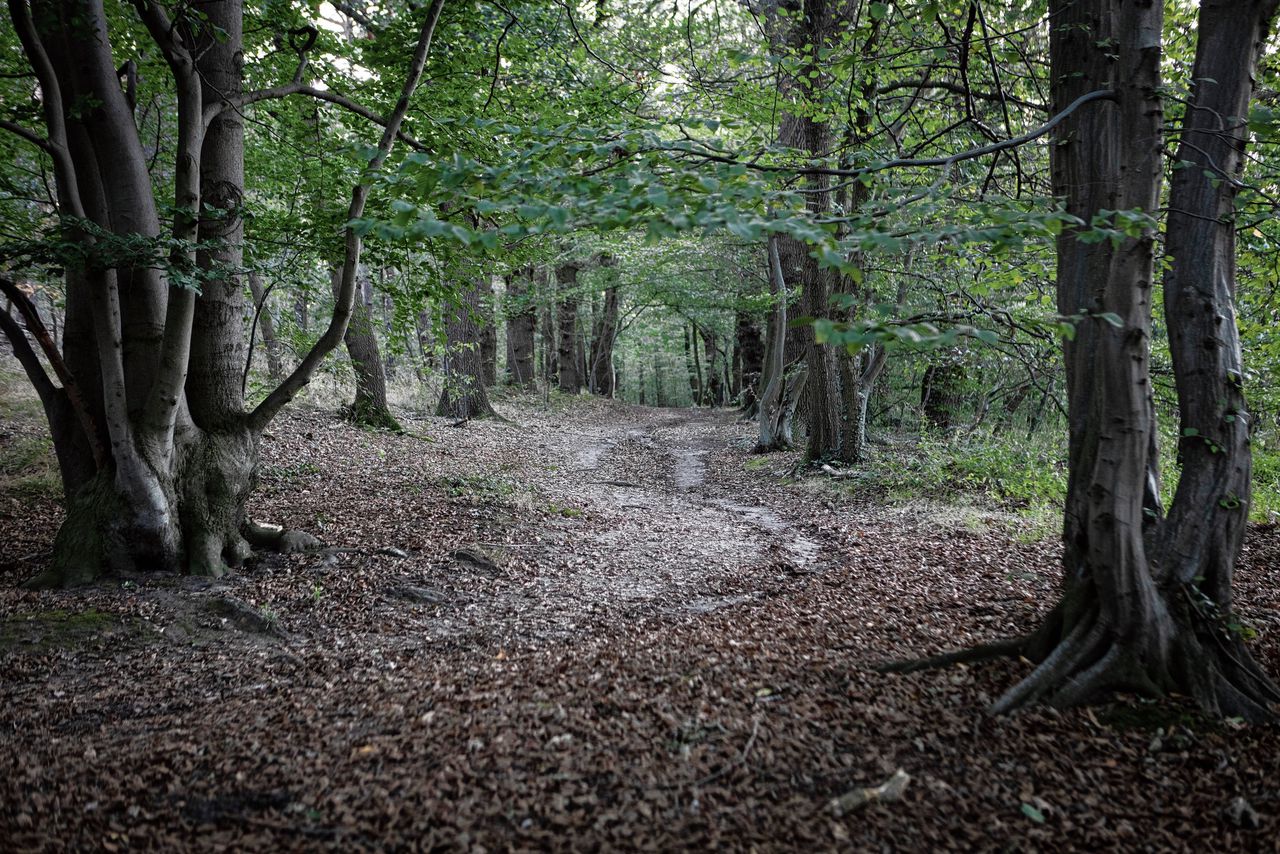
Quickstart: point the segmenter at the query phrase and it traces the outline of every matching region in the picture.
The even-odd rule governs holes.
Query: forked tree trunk
[[[772,285],[776,301],[770,330],[765,371],[762,377],[763,386],[759,401],[758,436],[755,452],[760,454],[793,447],[793,420],[797,404],[806,380],[806,373],[802,367],[796,365],[789,373],[785,361],[788,322],[787,317],[788,288],[781,260],[778,237],[769,239],[768,250]]]
[[[444,359],[445,378],[436,414],[457,419],[497,417],[488,399],[484,378],[484,367],[481,346],[482,333],[478,317],[484,296],[485,284],[477,278],[477,282],[467,289],[460,305],[453,307],[449,315],[446,329],[447,347]]]
[[[1039,631],[1013,649],[1040,664],[994,704],[998,713],[1040,700],[1060,707],[1089,701],[1111,690],[1190,696],[1206,713],[1274,721],[1280,690],[1256,665],[1232,621],[1230,581],[1248,512],[1249,452],[1241,386],[1239,342],[1234,327],[1233,183],[1241,166],[1252,75],[1277,5],[1275,0],[1202,4],[1191,101],[1179,157],[1195,164],[1179,172],[1170,197],[1168,316],[1184,429],[1184,466],[1173,511],[1163,524],[1151,520],[1150,465],[1154,431],[1148,362],[1152,293],[1154,226],[1117,242],[1081,244],[1070,229],[1059,238],[1058,309],[1064,315],[1086,314],[1065,350],[1069,399],[1070,473],[1064,525],[1064,594]],[[1085,224],[1105,210],[1155,212],[1159,197],[1161,128],[1159,73],[1162,4],[1135,0],[1055,0],[1051,5],[1051,60],[1055,105],[1060,108],[1095,87],[1112,86],[1115,101],[1075,113],[1060,126],[1052,151],[1055,188]]]
[[[199,16],[180,6],[172,22],[163,4],[137,3],[142,25],[169,66],[176,93],[172,209],[169,264],[131,268],[116,261],[100,264],[93,234],[69,232],[91,261],[67,272],[68,304],[65,360],[51,347],[47,354],[64,388],[55,388],[37,360],[22,361],[45,406],[67,480],[68,507],[49,568],[31,581],[32,586],[73,585],[113,572],[174,571],[217,575],[249,553],[246,537],[285,548],[315,541],[251,525],[242,514],[256,471],[258,438],[268,423],[308,380],[321,360],[342,340],[361,240],[348,230],[343,292],[329,329],[299,367],[251,413],[245,413],[240,390],[245,359],[241,282],[243,132],[240,115],[241,7],[236,0],[201,7]],[[164,230],[131,107],[119,84],[102,0],[33,4],[10,0],[10,17],[38,84],[62,215],[134,242],[160,239]],[[384,163],[426,58],[442,2],[435,0],[422,28],[409,75],[370,167]],[[355,187],[346,218],[362,215],[367,186]],[[198,272],[201,295],[174,275]],[[79,437],[68,436],[65,402],[70,404]],[[30,351],[20,328],[15,350]]]

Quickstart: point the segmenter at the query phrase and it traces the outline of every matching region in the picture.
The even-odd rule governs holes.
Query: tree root
[[[404,429],[397,420],[388,410],[371,403],[362,402],[342,406],[341,414],[344,419],[358,426],[385,430],[395,433],[403,433]]]
[[[1027,637],[1020,637],[980,645],[925,658],[909,659],[888,662],[874,667],[875,671],[883,673],[910,673],[947,667],[956,664],[971,664],[1001,658],[1016,657],[1021,655],[1027,641]]]
[[[245,540],[255,548],[265,549],[283,554],[301,553],[320,550],[324,545],[315,537],[303,531],[289,530],[277,525],[259,523],[246,519],[241,528],[241,533]]]

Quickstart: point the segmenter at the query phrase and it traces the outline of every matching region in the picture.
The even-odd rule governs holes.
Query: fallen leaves
[[[1274,730],[1203,723],[1179,708],[1135,703],[1062,714],[1039,709],[993,721],[983,708],[1026,667],[1016,661],[899,676],[876,673],[872,665],[1007,636],[1030,627],[1053,598],[1057,545],[1017,542],[992,521],[973,531],[926,508],[886,509],[744,467],[743,428],[727,414],[650,410],[585,400],[571,413],[547,413],[525,402],[505,413],[522,427],[476,422],[451,432],[440,419],[412,422],[412,433],[447,435],[442,441],[364,432],[314,412],[281,421],[264,447],[264,484],[251,513],[290,528],[324,533],[326,552],[267,557],[226,581],[155,578],[75,593],[30,593],[15,586],[50,543],[57,515],[46,506],[0,503],[7,538],[0,538],[0,839],[24,851],[76,848],[261,849],[484,848],[725,849],[1262,848],[1276,838],[1280,748]],[[1261,629],[1258,657],[1279,673],[1280,536],[1253,530],[1240,575],[1242,613]],[[110,632],[74,632],[52,613],[108,615]]]

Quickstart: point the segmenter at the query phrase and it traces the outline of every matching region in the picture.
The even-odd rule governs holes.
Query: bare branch
[[[225,99],[217,103],[205,105],[204,120],[206,126],[224,109],[239,109],[251,104],[266,100],[278,99],[294,95],[302,95],[337,105],[378,125],[387,128],[389,119],[339,93],[305,84],[298,78],[289,83],[247,93],[237,97]],[[416,151],[428,151],[428,147],[410,135],[397,130],[395,138]],[[299,65],[299,74],[305,62]]]
[[[1079,108],[1093,101],[1114,99],[1114,92],[1110,90],[1098,90],[1081,96],[1062,111],[1043,124],[1020,136],[995,142],[951,155],[932,158],[900,158],[869,166],[852,169],[790,165],[769,165],[742,161],[734,157],[703,151],[690,151],[683,149],[661,148],[655,150],[668,151],[694,156],[705,160],[743,166],[754,171],[803,175],[821,175],[837,177],[856,177],[896,168],[919,168],[939,166],[948,167],[956,163],[1015,148],[1044,136]]]
[[[64,361],[51,335],[41,319],[35,306],[24,291],[8,279],[0,278],[0,289],[17,307],[29,332],[35,338],[60,381],[85,435],[97,467],[101,468],[106,463],[106,455],[98,428],[76,379]],[[20,328],[16,339],[12,330],[7,325],[5,330],[14,345],[16,354],[49,412],[49,404],[45,396],[54,392],[51,381],[36,359],[34,364],[39,370],[38,377],[19,349],[18,338],[30,350]],[[7,313],[1,313],[0,322],[11,319]],[[42,384],[47,385],[48,389],[42,389]]]
[[[0,129],[7,130],[48,153],[51,152],[51,145],[48,140],[40,136],[34,132],[16,123],[5,120],[0,120]]]

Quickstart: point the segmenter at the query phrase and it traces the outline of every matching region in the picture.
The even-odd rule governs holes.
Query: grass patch
[[[465,475],[438,478],[434,483],[451,497],[469,500],[481,503],[491,502],[496,503],[509,499],[516,491],[515,485],[508,480],[488,475]]]
[[[17,437],[11,442],[0,446],[0,493],[23,499],[40,499],[59,500],[62,496],[61,477],[51,439],[44,437]]]

